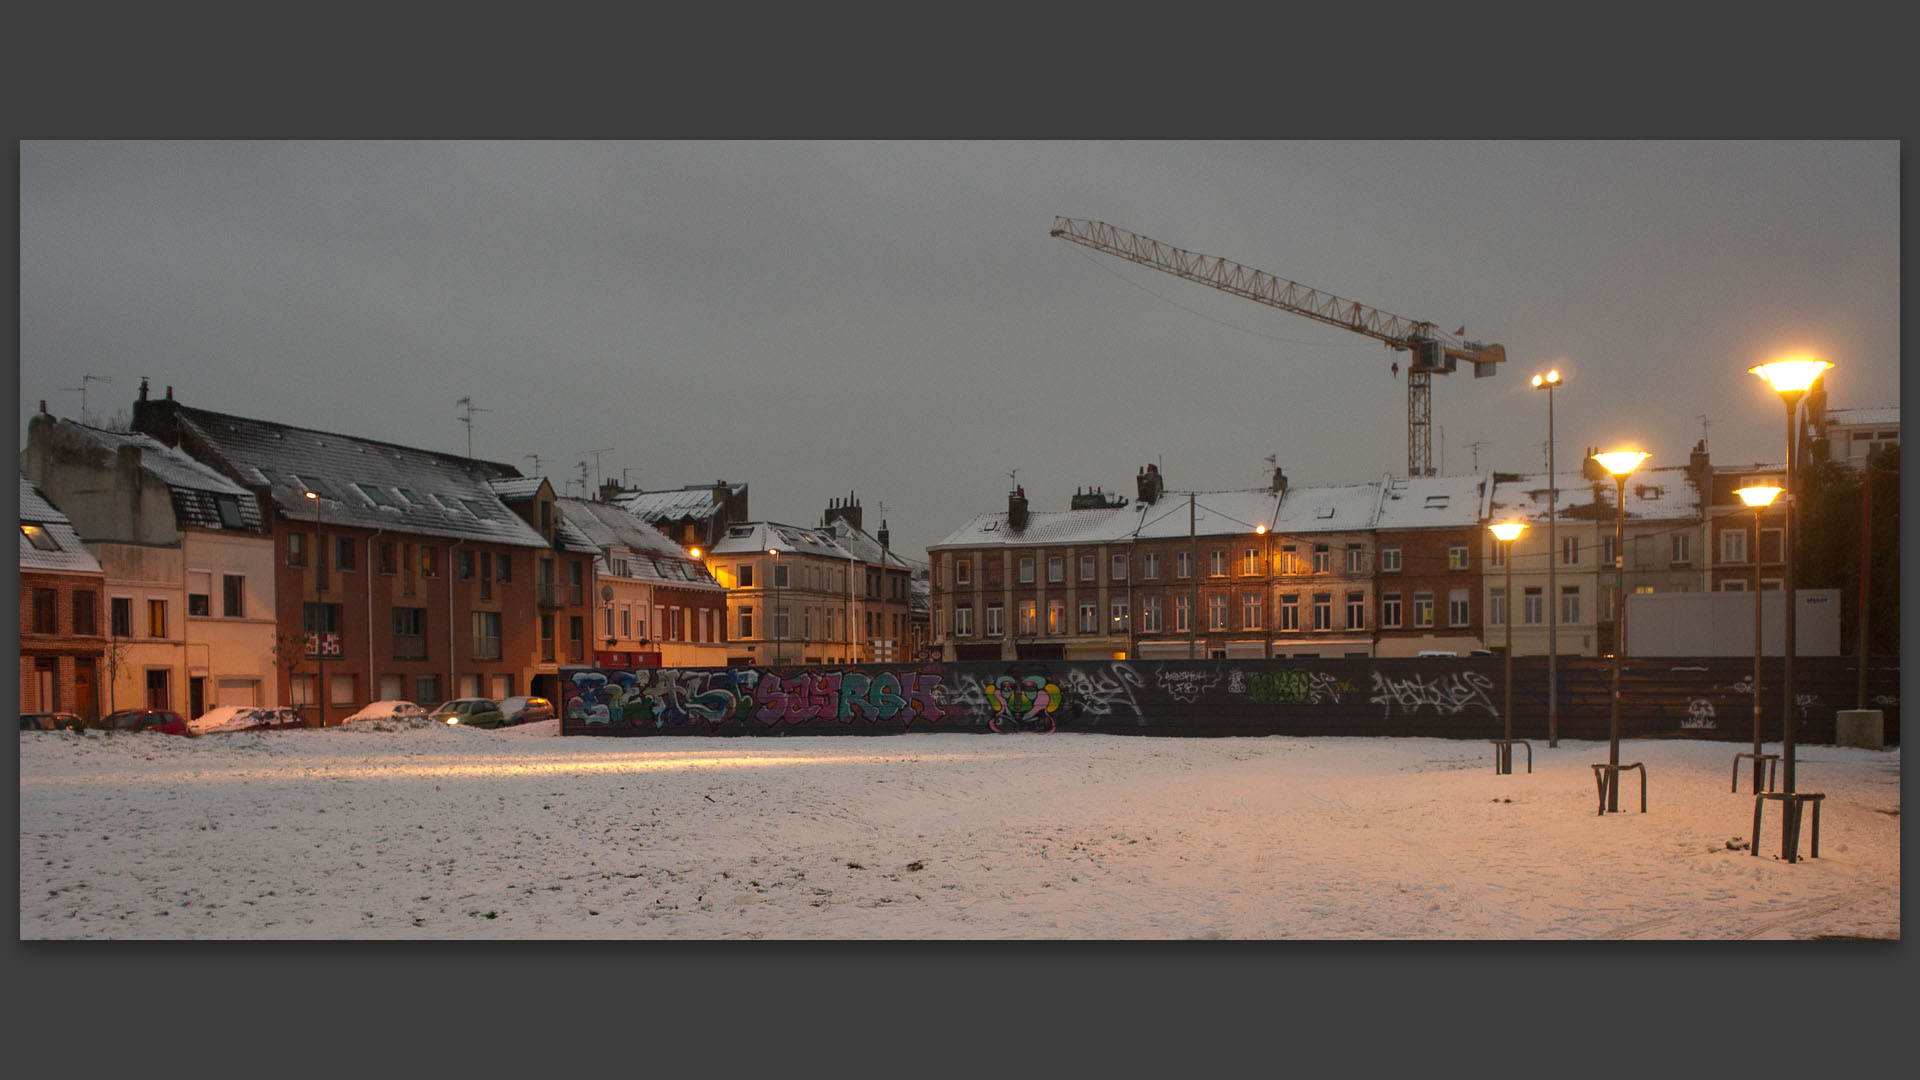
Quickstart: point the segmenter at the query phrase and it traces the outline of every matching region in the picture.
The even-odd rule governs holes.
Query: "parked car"
[[[185,736],[193,734],[188,722],[179,713],[169,710],[149,708],[135,708],[115,711],[103,718],[99,726],[107,731],[148,731]]]
[[[346,718],[342,723],[349,723],[373,720],[391,720],[424,719],[429,716],[428,710],[412,702],[403,700],[380,700],[369,704]]]
[[[189,728],[197,734],[274,729],[304,726],[304,720],[294,708],[281,706],[218,706],[189,721]]]
[[[550,701],[544,698],[535,696],[517,696],[504,699],[499,704],[506,725],[513,725],[555,719],[556,713]]]
[[[84,722],[77,714],[66,712],[38,712],[20,714],[20,727],[22,731],[33,730],[55,730],[76,731],[84,729]]]
[[[505,718],[499,705],[490,698],[463,698],[446,701],[431,712],[432,720],[453,725],[486,728],[497,728],[503,725]]]

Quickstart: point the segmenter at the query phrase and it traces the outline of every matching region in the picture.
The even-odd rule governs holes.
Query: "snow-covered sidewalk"
[[[20,741],[20,935],[22,939],[1190,939],[1724,939],[1900,936],[1900,752],[1800,746],[1797,787],[1826,793],[1818,860],[1779,861],[1779,805],[1769,804],[1759,858],[1745,851],[1754,798],[1728,789],[1737,744],[1660,740],[1623,743],[1622,760],[1646,763],[1650,809],[1639,814],[1637,777],[1628,774],[1619,813],[1599,816],[1590,764],[1606,760],[1605,743],[1534,744],[1533,773],[1495,774],[1490,744],[1420,739],[1285,738],[1173,739],[1079,734],[744,738],[557,738],[555,722],[487,732],[416,722],[197,737],[25,732]]]

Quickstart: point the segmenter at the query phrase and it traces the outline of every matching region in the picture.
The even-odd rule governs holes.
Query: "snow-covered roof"
[[[1388,477],[1383,480],[1375,528],[1383,530],[1475,526],[1480,523],[1487,477],[1470,475],[1442,477]]]
[[[883,547],[876,538],[842,518],[837,518],[822,528],[833,535],[836,543],[844,550],[851,552],[855,559],[865,564],[879,566],[884,558],[887,565],[904,569],[908,568],[907,562],[891,550]]]
[[[314,516],[314,503],[302,494],[310,488],[321,494],[320,513],[329,524],[474,540],[524,547],[548,547],[541,535],[504,504],[488,481],[520,476],[511,466],[271,422],[188,408],[170,401],[181,427],[201,440],[245,485],[267,484],[274,504],[284,515],[297,519]]]
[[[488,482],[493,491],[504,501],[532,498],[537,495],[546,478],[537,476],[529,477],[492,478]]]
[[[1380,485],[1373,483],[1323,486],[1289,486],[1281,503],[1279,517],[1273,529],[1284,534],[1363,530],[1374,528],[1376,508],[1381,498]]]
[[[102,567],[96,558],[86,550],[67,516],[52,505],[32,483],[23,476],[19,479],[20,567],[22,571],[101,573]],[[53,545],[51,549],[39,547],[29,535],[28,525],[36,527],[42,540]]]
[[[557,500],[565,526],[580,536],[587,549],[601,552],[600,573],[616,577],[605,553],[624,551],[628,578],[694,588],[722,588],[702,563],[652,525],[614,503],[563,497]]]
[[[1185,493],[1165,492],[1153,505],[1134,504],[1137,521],[1129,537],[1145,540],[1185,537],[1191,533],[1196,536],[1240,535],[1252,533],[1261,525],[1274,530],[1282,498],[1279,494],[1263,488],[1257,489]]]
[[[750,522],[729,526],[725,536],[716,543],[711,555],[724,555],[766,551],[776,549],[783,554],[802,554],[844,560],[852,556],[848,549],[840,545],[832,530],[825,527],[807,528],[772,522]]]
[[[1900,410],[1898,406],[1831,409],[1826,410],[1827,425],[1895,427],[1900,423]]]
[[[1625,490],[1626,517],[1635,520],[1686,520],[1700,517],[1700,496],[1684,466],[1637,469],[1629,478]],[[1546,522],[1548,507],[1548,473],[1497,476],[1488,511],[1488,521],[1519,519],[1531,522]],[[1578,472],[1554,474],[1559,520],[1613,519],[1617,512],[1615,505],[1616,482],[1610,477],[1600,481],[1587,480]]]
[[[147,434],[97,428],[62,420],[56,436],[68,449],[75,446],[71,439],[82,439],[99,448],[102,461],[110,463],[123,448],[138,449],[141,468],[168,486],[176,520],[182,526],[216,529],[262,530],[264,521],[258,501],[250,491],[182,451],[168,446]],[[227,502],[227,513],[222,513],[221,502]]]
[[[1120,506],[1057,511],[1028,511],[1025,529],[1011,530],[1006,511],[977,515],[929,549],[1002,545],[1046,545],[1097,544],[1121,541],[1131,536],[1141,519],[1141,512],[1137,506]],[[1184,535],[1184,499],[1181,509]]]
[[[715,498],[715,488],[725,486],[736,496],[746,485],[694,485],[673,490],[626,493],[615,497],[612,501],[649,522],[676,521],[687,519],[705,520],[720,511],[720,504]]]

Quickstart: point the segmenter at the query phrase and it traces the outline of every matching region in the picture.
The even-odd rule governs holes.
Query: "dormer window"
[[[59,550],[59,546],[46,529],[39,525],[23,523],[20,527],[23,534],[32,544],[36,549],[51,551]]]
[[[338,501],[331,489],[322,481],[316,478],[308,477],[295,474],[294,479],[303,490],[311,491],[323,498],[334,501]]]
[[[215,495],[215,503],[223,527],[239,529],[243,527],[243,522],[237,497],[230,495]]]
[[[1330,519],[1334,517],[1335,513],[1335,508],[1331,507],[1321,507],[1316,510],[1316,517],[1319,519]]]

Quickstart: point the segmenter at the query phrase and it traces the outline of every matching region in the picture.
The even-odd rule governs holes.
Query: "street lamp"
[[[1785,507],[1782,549],[1785,563],[1782,592],[1785,603],[1783,655],[1783,784],[1785,794],[1795,793],[1795,729],[1798,717],[1794,699],[1793,672],[1796,649],[1796,606],[1793,543],[1794,536],[1793,517],[1798,494],[1794,484],[1796,440],[1795,417],[1798,404],[1806,392],[1831,364],[1813,357],[1799,356],[1751,367],[1750,372],[1762,377],[1783,400],[1786,411]],[[1797,802],[1787,799],[1794,821],[1784,831],[1786,839],[1797,840]],[[1789,847],[1787,855],[1790,861],[1797,852]]]
[[[1615,571],[1614,602],[1615,631],[1613,645],[1614,658],[1610,702],[1610,748],[1606,782],[1606,812],[1618,812],[1620,686],[1624,647],[1624,490],[1628,476],[1650,454],[1640,451],[1615,451],[1592,455],[1617,481],[1617,514],[1614,550]]]
[[[1761,672],[1763,645],[1760,539],[1763,514],[1781,492],[1781,488],[1769,485],[1756,485],[1738,489],[1735,494],[1755,512],[1754,581],[1754,657],[1753,680],[1754,685],[1753,724],[1753,783],[1756,796],[1762,789],[1762,777],[1765,761],[1762,752],[1762,721]]]
[[[1503,599],[1503,608],[1505,635],[1505,694],[1503,703],[1504,733],[1498,758],[1499,772],[1511,773],[1511,746],[1513,741],[1512,720],[1512,571],[1512,544],[1527,527],[1522,522],[1507,522],[1490,526],[1491,531],[1503,546],[1505,569],[1505,583]]]
[[[324,628],[325,551],[321,502],[318,493],[312,490],[303,490],[303,496],[313,502],[316,516],[316,538],[314,559],[316,588],[316,621],[319,627],[314,631],[316,646],[317,714],[320,727],[325,728],[326,700],[326,683],[324,671],[325,651]]]
[[[1551,599],[1558,594],[1555,567],[1557,556],[1555,537],[1555,519],[1557,515],[1557,487],[1554,473],[1555,465],[1553,422],[1553,390],[1562,380],[1557,370],[1550,369],[1544,376],[1536,374],[1532,380],[1533,387],[1547,390],[1548,405],[1549,505],[1547,545],[1549,577],[1548,583],[1549,687],[1548,721],[1549,725],[1549,747],[1557,747],[1558,726],[1557,721],[1557,613]]]
[[[1263,538],[1263,563],[1264,579],[1261,603],[1267,610],[1263,615],[1267,628],[1263,631],[1265,659],[1271,660],[1273,656],[1272,652],[1274,627],[1272,621],[1277,614],[1277,607],[1272,589],[1271,536],[1267,526],[1263,523],[1255,526],[1255,533]]]
[[[780,554],[779,549],[770,547],[767,552],[775,561],[774,566],[770,567],[775,591],[775,606],[773,611],[769,612],[769,621],[775,630],[775,654],[774,661],[776,665],[780,662],[781,654],[781,635],[779,629],[780,598],[779,571],[778,561]]]

